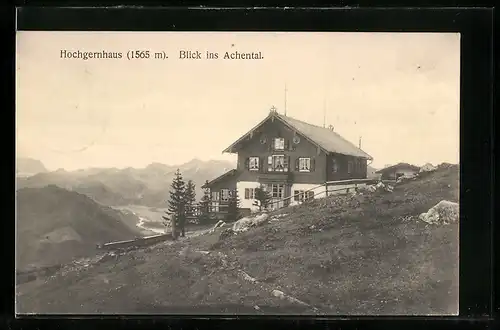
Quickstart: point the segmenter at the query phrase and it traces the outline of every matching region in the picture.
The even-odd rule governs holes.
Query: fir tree
[[[200,213],[199,222],[202,223],[207,223],[209,222],[210,214],[210,208],[212,200],[211,199],[211,195],[210,190],[211,189],[206,186],[204,189],[204,194],[201,199],[200,204]],[[208,179],[205,184],[206,185],[208,184]]]
[[[237,190],[233,190],[230,194],[229,200],[228,203],[228,212],[226,218],[227,221],[230,222],[238,220],[240,217],[240,202]]]
[[[259,188],[255,188],[255,198],[257,202],[257,206],[259,206],[259,210],[261,211],[269,206],[272,198],[271,194],[267,191],[263,185],[262,184]]]
[[[178,168],[177,170],[174,179],[171,185],[170,196],[168,203],[168,208],[166,212],[169,216],[170,226],[171,224],[173,238],[176,239],[178,235],[178,230],[181,230],[182,236],[184,236],[185,210],[185,189],[186,191],[185,183]]]
[[[193,217],[195,212],[194,205],[196,202],[196,195],[195,188],[196,188],[194,183],[192,180],[188,180],[185,191],[186,214],[187,217]]]

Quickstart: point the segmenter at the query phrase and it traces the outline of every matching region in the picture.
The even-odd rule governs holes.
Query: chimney
[[[359,149],[361,149],[361,141],[362,137],[360,135],[359,140]]]
[[[333,125],[329,125],[328,129],[331,129],[329,130],[334,131],[334,129]]]

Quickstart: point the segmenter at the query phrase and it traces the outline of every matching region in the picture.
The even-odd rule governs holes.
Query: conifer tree
[[[195,208],[194,210],[194,205],[196,202],[196,195],[195,188],[196,188],[194,183],[192,180],[188,180],[185,191],[186,212],[186,217],[190,217],[194,216]]]
[[[170,222],[172,229],[172,234],[174,239],[177,239],[178,231],[181,230],[182,236],[184,236],[185,210],[185,188],[186,190],[185,183],[179,170],[177,168],[174,179],[171,185],[170,196],[168,203],[168,208],[166,212],[169,216]]]
[[[228,211],[226,220],[229,222],[235,221],[239,219],[240,217],[240,202],[237,190],[233,190],[230,194],[228,204]]]
[[[204,194],[201,199],[200,204],[200,215],[199,222],[202,223],[208,223],[210,216],[210,211],[211,201],[212,203],[210,189],[207,185],[204,189]],[[205,184],[206,185],[208,184],[208,179]]]
[[[262,211],[263,209],[267,209],[270,203],[272,198],[271,194],[267,191],[263,185],[262,184],[259,188],[255,188],[255,198],[257,202],[257,206],[259,206],[259,210]]]

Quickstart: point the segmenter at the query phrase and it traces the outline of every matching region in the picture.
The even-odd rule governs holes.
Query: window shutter
[[[245,199],[249,199],[249,188],[245,188]]]
[[[259,170],[260,172],[264,172],[265,170],[265,158],[263,157],[261,158],[259,158]]]
[[[246,158],[245,161],[245,168],[248,169],[249,169],[249,160],[250,162],[249,158]]]
[[[284,150],[288,150],[289,148],[289,141],[288,139],[284,139]]]
[[[268,165],[272,165],[272,159],[273,161],[272,157],[273,156],[268,156]]]
[[[299,171],[299,158],[300,157],[296,158],[295,163],[295,171]]]
[[[284,171],[288,171],[289,163],[289,157],[287,156],[285,156],[283,160],[283,163]]]
[[[311,172],[314,171],[315,171],[315,159],[313,156],[310,160],[311,170],[310,168]]]

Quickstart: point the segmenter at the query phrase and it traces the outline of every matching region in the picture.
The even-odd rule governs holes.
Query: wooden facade
[[[280,182],[287,183],[303,183],[320,184],[326,180],[326,153],[295,131],[285,126],[280,122],[276,120],[274,121],[269,121],[264,124],[250,136],[250,135],[240,144],[236,150],[238,157],[237,169],[243,173],[239,176],[239,181],[256,181],[264,183]],[[300,170],[299,165],[300,158],[308,158],[310,163],[309,171],[305,172]],[[278,156],[283,156],[283,171],[278,171],[272,158]],[[275,148],[275,138],[283,139],[283,148]],[[258,167],[256,170],[250,162],[252,157],[258,157]]]
[[[308,135],[284,120],[285,117],[272,112],[267,118],[224,151],[231,153],[238,153],[237,168],[206,184],[211,190],[215,199],[222,205],[222,191],[229,190],[237,190],[241,200],[248,196],[250,191],[261,185],[265,186],[271,193],[274,199],[279,200],[305,191],[307,187],[322,184],[327,181],[355,179],[365,179],[367,175],[367,160],[371,157],[359,150],[359,156],[347,155],[340,150],[333,151],[313,139],[319,136],[324,141],[330,139],[341,139],[336,145],[347,146],[356,154],[357,148],[328,129],[315,126],[306,123],[298,122],[312,132]],[[278,206],[287,206],[287,202]]]

